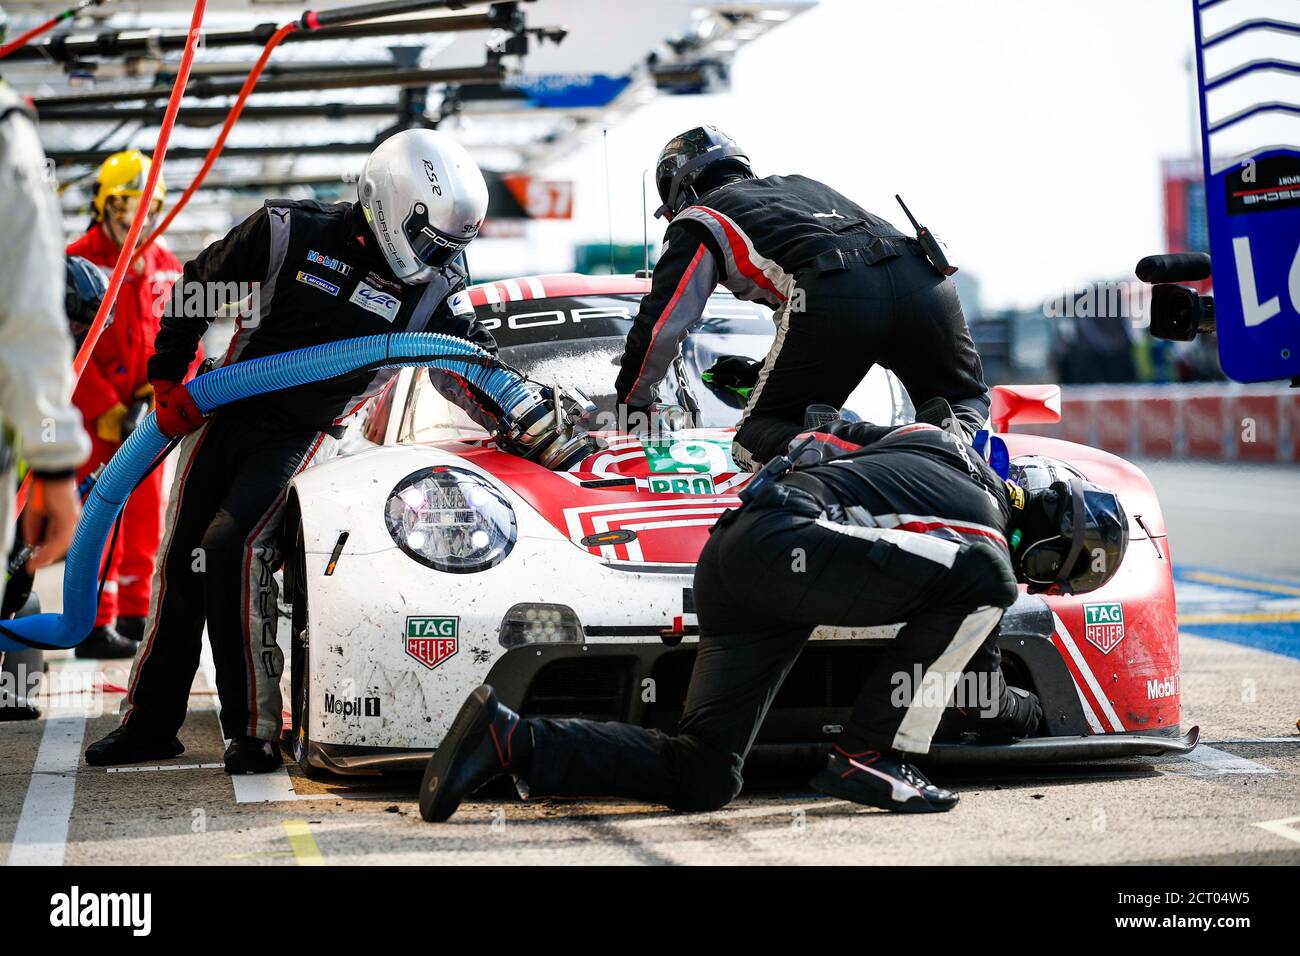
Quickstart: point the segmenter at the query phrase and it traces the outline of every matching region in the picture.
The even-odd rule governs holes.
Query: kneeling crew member
[[[731,384],[751,389],[733,444],[734,461],[751,472],[785,450],[790,439],[802,430],[804,409],[814,403],[839,408],[876,363],[894,371],[918,406],[937,398],[949,400],[968,435],[982,428],[991,407],[982,370],[954,285],[924,258],[919,243],[825,184],[798,175],[757,178],[739,145],[714,127],[697,127],[674,138],[663,149],[656,165],[656,182],[663,204],[657,212],[669,220],[661,256],[628,337],[616,384],[617,396],[633,412],[655,403],[657,386],[678,353],[679,343],[702,315],[719,282],[740,298],[776,309],[777,335],[765,359]]]
[[[269,772],[280,766],[282,654],[277,645],[277,588],[273,575],[282,561],[280,531],[288,484],[297,473],[332,453],[343,419],[359,409],[393,373],[366,371],[231,403],[205,420],[181,381],[212,315],[193,317],[178,308],[164,318],[149,369],[157,400],[157,424],[169,436],[187,435],[181,446],[144,640],[134,665],[122,725],[86,750],[87,763],[101,765],[174,757],[185,750],[176,735],[184,721],[206,619],[216,670],[227,773]],[[361,173],[358,203],[267,200],[264,207],[185,267],[181,293],[213,283],[260,283],[260,313],[240,320],[223,365],[339,340],[402,331],[435,331],[462,337],[495,352],[493,338],[475,319],[461,272],[452,262],[476,234],[487,209],[487,185],[469,153],[443,133],[415,129],[395,134],[374,150]],[[470,387],[447,372],[434,379],[449,399],[478,414]]]
[[[1016,600],[1018,579],[1036,590],[1089,591],[1104,584],[1118,566],[1127,544],[1127,521],[1114,494],[1077,479],[1032,493],[1004,481],[954,433],[921,422],[894,428],[837,422],[828,441],[853,448],[831,461],[757,482],[745,505],[721,517],[699,559],[693,584],[701,637],[678,733],[672,736],[637,726],[572,719],[519,718],[486,685],[471,693],[427,767],[419,801],[425,820],[444,820],[481,784],[505,772],[522,777],[532,795],[617,796],[661,803],[680,810],[712,810],[726,805],[741,790],[743,763],[773,699],[815,627],[904,624],[861,689],[850,720],[812,786],[849,801],[904,812],[942,812],[957,804],[957,795],[931,784],[909,761],[927,751],[946,708],[916,686],[902,705],[891,701],[899,678],[954,682],[974,658],[1000,690],[997,715],[983,720],[997,736],[1030,736],[1042,715],[1036,697],[1001,682],[997,653],[989,652],[1004,610]]]

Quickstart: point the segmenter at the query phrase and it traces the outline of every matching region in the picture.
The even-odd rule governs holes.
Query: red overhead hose
[[[207,0],[196,0],[185,48],[160,129],[144,191],[110,279],[108,288],[94,322],[74,361],[74,381],[79,379],[99,338],[122,285],[129,264],[155,242],[198,189],[222,151],[229,133],[237,121],[273,50],[285,37],[299,29],[313,31],[326,26],[440,6],[460,7],[458,0],[389,0],[328,11],[323,15],[315,11],[306,11],[299,20],[283,25],[271,36],[249,74],[199,172],[157,228],[136,248],[165,157],[168,143],[195,57]],[[107,0],[82,0],[81,4],[22,36],[0,49],[1,58],[80,10]],[[31,479],[30,473],[18,491],[16,513],[21,513],[30,493]]]
[[[78,380],[89,362],[93,350],[105,326],[133,258],[133,251],[143,229],[163,165],[170,138],[197,51],[207,0],[195,0],[187,41],[167,105],[143,191],[129,230],[109,280],[108,287],[92,325],[76,356],[73,366],[74,381]],[[31,477],[30,473],[18,492],[16,513],[21,513],[30,491]]]
[[[99,5],[107,0],[83,0],[78,4],[65,10],[0,47],[0,60],[26,45],[32,40],[52,29],[61,22],[74,17],[82,11],[90,7]]]
[[[464,6],[462,0],[382,0],[378,2],[320,12],[307,9],[298,20],[283,24],[267,41],[260,56],[250,71],[214,143],[195,177],[161,222],[140,246],[136,256],[141,254],[163,234],[201,185],[222,151],[229,134],[238,120],[274,48],[294,31],[313,32],[324,27],[441,6],[456,8]]]
[[[143,254],[165,231],[201,185],[222,151],[229,134],[238,120],[273,50],[284,38],[298,29],[299,23],[295,21],[281,26],[267,41],[260,56],[250,71],[226,119],[216,140],[206,156],[202,165],[192,181],[159,224],[140,246],[136,253],[137,257]]]

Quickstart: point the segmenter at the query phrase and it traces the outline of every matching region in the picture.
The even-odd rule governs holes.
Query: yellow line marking
[[[324,861],[307,821],[303,820],[284,821],[283,825],[294,856],[300,866],[324,866]]]
[[[1256,823],[1253,825],[1300,844],[1300,829],[1296,829],[1293,825],[1300,823],[1300,816]]]
[[[1180,626],[1185,625],[1235,623],[1268,623],[1300,621],[1300,611],[1262,611],[1258,612],[1228,612],[1179,615],[1178,621]]]
[[[1300,596],[1300,587],[1280,584],[1255,581],[1209,572],[1194,571],[1187,574],[1187,578],[1204,583],[1215,584],[1242,589],[1292,596]]]

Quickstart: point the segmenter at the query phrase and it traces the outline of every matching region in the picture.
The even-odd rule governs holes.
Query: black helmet
[[[707,168],[723,161],[750,178],[754,175],[747,156],[729,136],[711,125],[691,129],[673,138],[661,151],[655,169],[656,186],[663,204],[655,213],[656,218],[664,216],[670,219],[686,206],[698,200],[699,196],[695,185],[701,173]]]
[[[1017,578],[1028,584],[1030,592],[1065,593],[1074,594],[1090,592],[1104,585],[1118,569],[1128,545],[1128,524],[1126,515],[1115,493],[1080,478],[1070,478],[1036,490],[1028,490],[1012,484],[1011,545]]]
[[[108,280],[98,267],[83,257],[70,255],[66,260],[65,304],[70,330],[77,345],[81,344],[93,323],[108,288]],[[113,320],[111,313],[105,327]]]

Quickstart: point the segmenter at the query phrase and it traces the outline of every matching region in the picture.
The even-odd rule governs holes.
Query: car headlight
[[[424,565],[449,573],[468,573],[480,571],[496,565],[508,555],[516,539],[516,519],[511,505],[489,481],[468,470],[445,466],[438,466],[411,473],[390,492],[385,509],[386,527],[397,546],[410,557]]]

